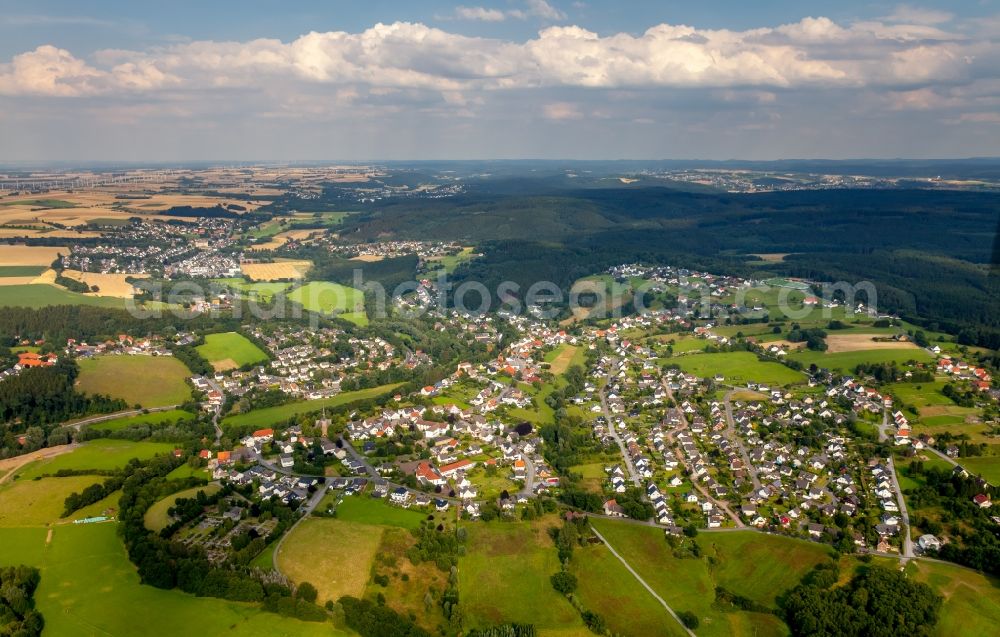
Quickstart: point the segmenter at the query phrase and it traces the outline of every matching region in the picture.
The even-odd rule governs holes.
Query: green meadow
[[[88,425],[87,428],[103,431],[115,431],[135,425],[146,424],[173,424],[192,420],[196,417],[191,412],[176,409],[153,412],[127,417],[114,419]]]
[[[27,564],[41,569],[41,582],[35,594],[37,606],[45,620],[45,636],[50,637],[158,637],[162,635],[228,635],[234,637],[255,637],[259,635],[290,637],[326,637],[345,634],[327,623],[308,623],[265,612],[251,605],[210,598],[199,598],[174,590],[166,590],[140,585],[135,567],[129,562],[113,523],[57,526],[48,540],[46,528],[0,529],[0,565]]]
[[[83,392],[106,395],[124,400],[130,405],[140,405],[144,407],[155,407],[179,404],[191,399],[191,391],[186,381],[191,372],[182,362],[171,356],[144,356],[108,355],[79,360],[78,388]]]
[[[749,352],[726,352],[724,353],[692,354],[672,359],[683,371],[705,378],[711,378],[720,373],[725,378],[724,382],[732,384],[749,382],[762,383],[769,385],[786,385],[806,380],[803,374],[778,363],[759,360],[756,355]]]
[[[460,559],[459,566],[461,572],[459,592],[467,627],[480,627],[509,622],[534,624],[540,631],[579,629],[583,627],[579,614],[562,595],[553,589],[549,581],[549,576],[559,571],[560,566],[556,550],[543,525],[535,524],[493,522],[467,525],[468,535],[466,555]]]
[[[350,403],[379,397],[399,387],[402,383],[394,383],[361,390],[340,393],[332,397],[323,399],[298,401],[278,406],[255,410],[241,414],[230,415],[223,419],[223,426],[241,425],[264,426],[284,421],[301,414],[309,413]]]
[[[95,296],[79,294],[51,284],[20,284],[22,285],[0,286],[0,307],[19,307],[38,308],[59,305],[89,305],[116,308],[125,308],[125,301],[120,298]]]
[[[790,359],[798,361],[808,367],[811,363],[823,368],[851,372],[860,364],[886,363],[893,362],[904,364],[911,360],[921,363],[931,363],[935,359],[923,349],[909,349],[896,349],[862,350],[850,352],[830,353],[806,350],[789,354]]]
[[[360,290],[336,283],[323,281],[313,281],[291,291],[288,295],[288,299],[300,305],[306,310],[326,314],[336,314],[345,319],[360,325],[367,325],[367,317],[364,311],[364,293]]]
[[[173,450],[174,446],[168,443],[140,442],[112,439],[98,439],[81,443],[80,447],[72,452],[32,462],[24,466],[17,474],[18,480],[28,480],[49,474],[54,474],[60,470],[111,470],[124,467],[131,458],[146,459],[158,454],[167,453]]]
[[[234,332],[210,334],[205,336],[205,343],[196,348],[199,354],[213,365],[227,361],[233,361],[235,367],[254,364],[268,360],[267,354],[251,341],[241,334]]]
[[[374,525],[395,526],[407,529],[417,529],[427,515],[418,511],[389,505],[385,501],[365,496],[350,496],[344,498],[343,502],[336,507],[336,515],[338,520]]]

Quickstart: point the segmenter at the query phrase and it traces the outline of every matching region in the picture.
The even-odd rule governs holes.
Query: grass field
[[[278,569],[296,583],[307,581],[314,585],[319,593],[317,601],[322,604],[327,600],[336,600],[345,595],[361,597],[369,578],[371,566],[382,537],[383,527],[329,518],[311,518],[303,521],[285,538],[275,556],[275,561]]]
[[[367,318],[362,322],[361,318],[364,314],[364,295],[362,291],[346,286],[331,282],[313,281],[291,291],[288,295],[289,300],[299,304],[306,310],[326,314],[337,313],[347,320],[360,324],[367,324]]]
[[[255,410],[242,414],[231,415],[223,419],[223,426],[236,425],[244,425],[263,426],[284,421],[301,414],[313,412],[357,401],[367,400],[381,396],[400,386],[403,383],[396,383],[379,386],[372,388],[342,393],[329,398],[314,400],[298,401],[279,406]]]
[[[931,381],[933,382],[909,383],[896,383],[885,386],[885,392],[893,397],[894,401],[906,404],[913,407],[920,408],[935,405],[953,405],[952,401],[940,392],[945,383],[941,382]]]
[[[25,284],[5,286],[0,286],[0,307],[19,307],[38,308],[59,305],[89,305],[116,308],[125,308],[125,302],[122,298],[90,296],[69,291],[54,285],[41,283],[39,284]]]
[[[407,529],[416,529],[427,516],[417,511],[388,505],[383,500],[361,496],[346,497],[336,510],[338,520],[371,525],[398,526]]]
[[[804,366],[815,364],[819,367],[834,370],[851,371],[860,364],[883,363],[894,362],[902,364],[910,360],[922,363],[930,363],[934,358],[923,349],[884,349],[875,350],[844,352],[835,354],[806,350],[789,354],[789,358],[801,362]]]
[[[47,530],[42,528],[0,529],[0,563],[5,565],[28,564],[41,569],[41,583],[35,594],[37,606],[45,619],[45,636],[50,637],[157,637],[161,635],[227,635],[231,637],[255,637],[259,635],[290,637],[324,637],[347,634],[334,629],[329,623],[307,623],[265,612],[249,605],[208,598],[197,598],[175,590],[169,591],[140,585],[135,567],[128,560],[113,523],[61,526],[54,529],[50,543],[46,542]]]
[[[27,277],[31,276],[36,277],[43,273],[47,268],[46,266],[32,265],[0,265],[0,277]]]
[[[183,403],[191,398],[191,391],[185,380],[191,372],[181,361],[169,356],[101,356],[80,360],[79,365],[78,389],[83,392],[107,395],[125,400],[130,406],[138,404],[144,407],[157,407]]]
[[[114,419],[85,426],[89,429],[93,429],[103,431],[114,431],[126,428],[133,425],[146,424],[156,424],[184,422],[194,419],[194,415],[186,411],[175,409],[166,411],[154,412],[128,417]]]
[[[603,545],[576,548],[569,571],[577,576],[579,584],[576,594],[584,607],[602,616],[613,633],[633,636],[666,637],[687,635],[681,627],[654,598],[625,568],[617,558]]]
[[[467,555],[460,559],[460,598],[467,627],[479,627],[508,622],[531,623],[540,629],[575,629],[583,626],[579,615],[569,602],[553,589],[548,578],[560,568],[556,551],[544,527],[540,524],[477,523],[468,526]]]
[[[93,484],[100,482],[103,479],[93,476],[73,476],[62,478],[47,478],[39,480],[19,480],[4,485],[0,490],[0,527],[42,526],[57,522],[64,509],[64,501],[71,493],[78,492]]]
[[[798,584],[802,576],[816,565],[829,560],[830,550],[820,544],[748,531],[727,533],[702,533],[697,538],[704,555],[715,557],[715,564],[710,571],[718,585],[772,608],[776,607],[775,600],[780,594]]]
[[[690,610],[700,618],[701,626],[697,631],[699,635],[768,634],[787,634],[787,628],[774,616],[739,611],[724,612],[714,606],[714,589],[718,584],[773,607],[774,597],[795,584],[825,553],[824,547],[790,539],[766,536],[749,531],[745,533],[702,533],[697,540],[707,554],[699,559],[679,559],[674,556],[659,528],[595,519],[591,522],[643,578],[676,611]],[[713,567],[707,558],[713,555],[717,561]]]
[[[1000,485],[1000,456],[984,456],[980,457],[966,457],[959,460],[960,464],[964,467],[971,473],[980,475],[992,485]]]
[[[562,344],[547,354],[545,360],[550,363],[550,371],[554,374],[563,374],[571,365],[583,365],[585,361],[585,348],[573,346],[566,344]]]
[[[168,443],[139,442],[111,439],[98,439],[82,443],[80,447],[68,453],[30,463],[21,469],[18,474],[19,480],[27,480],[48,474],[53,474],[62,469],[83,470],[109,470],[123,467],[132,458],[146,459],[158,454],[170,452],[175,447]]]
[[[205,343],[196,348],[199,354],[213,365],[217,371],[238,368],[244,365],[250,365],[269,360],[267,354],[247,338],[236,332],[227,332],[225,333],[209,334],[205,336]]]
[[[729,352],[725,353],[696,354],[675,358],[676,363],[686,372],[705,378],[711,378],[720,373],[727,383],[740,383],[753,382],[771,385],[785,385],[806,380],[802,374],[778,363],[759,361],[754,354],[747,352]]]
[[[997,626],[1000,622],[1000,580],[961,567],[923,561],[916,561],[907,568],[907,572],[917,580],[930,585],[945,598],[934,633],[943,637],[955,635],[966,637],[990,637],[997,634]]]
[[[146,512],[144,518],[144,523],[147,528],[154,531],[159,531],[166,527],[170,524],[170,518],[168,514],[168,509],[172,507],[178,499],[188,498],[192,498],[196,497],[199,491],[204,491],[206,495],[210,495],[220,490],[220,485],[211,482],[210,484],[203,486],[191,488],[166,497],[153,504]]]
[[[224,279],[214,279],[213,281],[223,284],[232,289],[237,290],[248,298],[255,299],[265,302],[270,302],[276,294],[284,292],[291,284],[290,282],[249,282],[240,278],[228,278]]]

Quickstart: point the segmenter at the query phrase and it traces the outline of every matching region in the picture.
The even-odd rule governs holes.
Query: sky
[[[488,159],[493,158],[613,159],[945,158],[1000,155],[1000,0],[925,1],[908,3],[844,0],[636,0],[499,0],[494,2],[387,0],[175,0],[171,2],[6,0],[0,1],[0,161],[83,161]]]

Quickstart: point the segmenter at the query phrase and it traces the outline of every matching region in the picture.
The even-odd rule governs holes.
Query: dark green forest
[[[995,270],[990,276],[1000,212],[992,193],[918,190],[832,190],[743,194],[686,192],[660,187],[616,188],[550,191],[540,195],[477,193],[447,199],[388,201],[348,219],[346,231],[361,240],[407,239],[450,240],[477,245],[484,256],[457,269],[453,281],[478,280],[492,290],[502,281],[514,281],[525,291],[534,281],[549,280],[567,290],[574,280],[618,263],[640,261],[749,276],[801,276],[827,281],[873,281],[879,294],[879,309],[961,334],[964,342],[1000,347],[1000,291]],[[791,253],[785,261],[767,264],[750,255],[757,253]]]

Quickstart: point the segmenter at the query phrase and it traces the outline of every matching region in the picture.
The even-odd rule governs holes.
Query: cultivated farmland
[[[0,266],[21,266],[28,265],[49,266],[62,254],[69,254],[69,247],[51,247],[16,245],[0,245]]]
[[[301,279],[312,266],[311,261],[299,260],[292,260],[269,263],[241,263],[242,273],[254,281],[271,281]]]
[[[78,389],[83,392],[107,395],[125,400],[129,405],[139,404],[143,407],[156,407],[183,403],[191,398],[191,392],[186,380],[190,373],[187,367],[177,359],[169,356],[100,356],[79,361],[80,373],[78,380]]]

